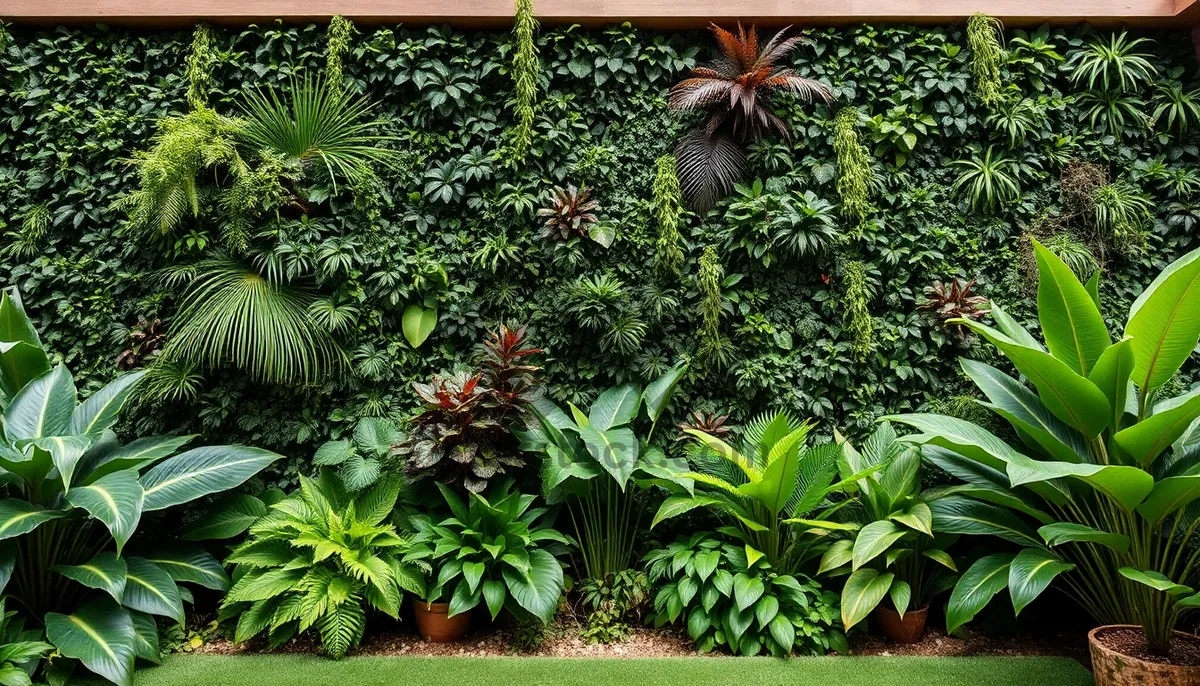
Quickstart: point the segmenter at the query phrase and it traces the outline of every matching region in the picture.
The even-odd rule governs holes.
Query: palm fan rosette
[[[675,152],[682,191],[691,206],[699,212],[709,209],[742,178],[746,165],[744,145],[772,132],[791,138],[787,124],[773,110],[773,96],[783,93],[792,93],[807,102],[832,102],[834,98],[828,86],[818,81],[800,76],[783,64],[786,56],[809,39],[803,36],[785,37],[791,27],[786,27],[761,46],[755,27],[745,28],[739,23],[735,34],[714,24],[710,26],[716,38],[719,54],[710,65],[694,68],[690,77],[674,85],[669,94],[669,108],[677,110],[705,110],[709,114],[702,124],[678,142]]]

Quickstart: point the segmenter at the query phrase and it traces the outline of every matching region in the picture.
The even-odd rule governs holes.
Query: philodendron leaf
[[[601,431],[593,425],[586,427],[580,427],[578,432],[590,454],[616,481],[624,489],[637,463],[639,445],[633,431],[627,428],[617,428]]]
[[[418,348],[426,340],[436,327],[438,316],[436,307],[427,308],[414,304],[407,306],[402,315],[402,330],[406,339],[413,348]]]
[[[986,556],[977,561],[960,577],[953,590],[947,609],[947,633],[951,633],[972,619],[993,597],[1009,584],[1009,567],[1015,556],[1008,553],[1000,553]]]
[[[159,638],[157,626],[152,616],[138,611],[131,611],[130,614],[133,621],[135,635],[134,646],[136,658],[146,660],[157,664],[161,664],[161,658],[159,644]]]
[[[130,556],[126,558],[127,568],[127,580],[122,602],[127,607],[150,614],[168,617],[183,625],[184,621],[184,609],[179,590],[170,574],[160,567],[141,557]]]
[[[855,539],[852,556],[854,570],[858,570],[865,564],[884,552],[895,542],[908,532],[890,520],[880,520],[869,523],[860,530]]]
[[[60,510],[48,510],[40,508],[24,500],[16,499],[5,499],[0,502],[0,540],[12,538],[28,533],[44,522],[63,517],[67,512]]]
[[[510,595],[523,608],[546,624],[552,619],[563,591],[563,572],[561,564],[548,551],[537,549],[529,552],[530,572],[524,576],[506,564],[502,573]]]
[[[674,394],[680,380],[687,371],[687,363],[682,363],[669,370],[646,387],[642,395],[642,401],[646,416],[655,424],[662,415]]]
[[[237,487],[282,456],[264,449],[233,445],[229,446],[207,446],[190,450],[160,462],[142,476],[141,482],[145,491],[145,511],[154,511],[189,502],[206,495],[231,489]]]
[[[1200,339],[1200,248],[1183,256],[1164,269],[1132,304],[1124,334],[1131,337],[1135,361],[1132,379],[1144,393],[1159,387],[1168,381],[1192,353]]]
[[[78,660],[88,669],[121,686],[131,686],[135,654],[135,631],[130,613],[107,596],[100,596],[84,605],[71,615],[49,612],[45,618],[47,638],[64,656]]]
[[[26,384],[11,401],[5,413],[5,433],[9,440],[30,439],[61,435],[65,433],[76,404],[77,394],[73,379],[64,365],[60,365]]]
[[[143,489],[136,475],[131,469],[113,473],[91,484],[74,488],[65,496],[71,505],[84,509],[93,517],[104,523],[115,540],[118,554],[137,528],[143,508]]]
[[[113,553],[105,551],[100,553],[89,561],[79,565],[57,565],[53,567],[56,572],[85,586],[104,591],[110,595],[115,601],[121,602],[126,582],[127,562]]]
[[[1021,610],[1040,595],[1058,575],[1074,569],[1075,565],[1064,561],[1049,551],[1037,548],[1026,548],[1017,554],[1010,564],[1009,573],[1009,589],[1015,614],[1019,614]]]
[[[600,395],[592,405],[588,415],[589,425],[600,431],[606,431],[614,427],[619,427],[630,423],[636,416],[641,401],[642,391],[641,387],[635,384],[624,384],[608,389]]]
[[[35,440],[25,448],[29,451],[29,446],[35,446],[49,453],[58,472],[64,491],[69,491],[80,459],[92,444],[92,438],[85,435],[74,435],[72,436],[52,436]]]
[[[841,608],[843,627],[848,630],[866,617],[885,597],[893,583],[894,575],[890,572],[882,574],[874,568],[861,568],[849,576],[843,589]]]
[[[143,437],[117,447],[103,456],[81,475],[81,483],[87,484],[114,472],[126,469],[139,470],[172,454],[196,437],[196,435],[184,435],[182,436],[165,436]]]
[[[616,237],[617,229],[616,224],[609,222],[595,222],[589,229],[588,234],[591,239],[605,248],[609,248],[612,244]]]

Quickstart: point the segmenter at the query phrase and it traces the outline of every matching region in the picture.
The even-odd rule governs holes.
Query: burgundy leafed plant
[[[971,340],[971,333],[960,324],[946,324],[950,320],[960,318],[978,320],[990,311],[988,298],[972,294],[972,289],[975,284],[974,278],[964,284],[957,279],[953,279],[947,283],[937,280],[925,290],[926,301],[917,308],[926,312],[938,323],[945,327],[953,336],[960,346],[968,346]]]
[[[806,101],[832,102],[833,97],[828,87],[821,82],[800,76],[784,64],[786,56],[808,39],[801,36],[785,37],[790,27],[786,27],[761,46],[754,26],[745,30],[739,22],[736,34],[711,24],[720,54],[710,65],[693,69],[692,76],[676,84],[670,91],[669,105],[672,109],[709,111],[709,116],[701,126],[680,141],[675,150],[682,192],[695,210],[706,211],[742,177],[746,161],[743,145],[773,131],[789,138],[788,126],[773,110],[772,96],[789,91]]]
[[[143,317],[139,316],[138,321],[129,336],[130,346],[119,354],[116,360],[117,369],[127,370],[141,366],[160,353],[166,342],[166,326],[158,319],[149,322]]]
[[[582,237],[587,235],[588,228],[598,220],[594,212],[598,207],[598,203],[590,198],[590,189],[586,188],[577,189],[573,185],[565,189],[555,188],[552,194],[550,206],[538,210],[538,215],[545,218],[543,230],[541,237],[557,240],[566,240],[573,235]]]
[[[732,432],[732,427],[725,425],[730,416],[710,412],[704,413],[694,410],[690,412],[688,421],[675,424],[680,433],[676,440],[685,440],[691,437],[684,432],[690,430],[697,430],[723,440],[729,437]]]

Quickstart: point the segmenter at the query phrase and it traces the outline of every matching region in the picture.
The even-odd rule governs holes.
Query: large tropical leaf
[[[134,646],[136,658],[149,661],[157,664],[161,663],[158,628],[152,616],[141,612],[131,611],[130,614],[133,621],[135,636]]]
[[[12,538],[28,533],[44,522],[63,517],[67,513],[62,510],[50,510],[40,508],[24,500],[16,499],[0,500],[0,540]]]
[[[33,324],[13,299],[5,291],[0,293],[0,392],[12,399],[26,384],[50,370],[49,361]]]
[[[144,467],[172,454],[195,438],[195,434],[181,436],[159,436],[138,438],[125,445],[118,446],[104,454],[90,466],[82,476],[81,482],[87,484],[114,472],[126,469],[130,469],[139,471]]]
[[[1015,556],[1008,553],[999,553],[983,557],[974,564],[960,577],[953,590],[947,608],[947,632],[950,633],[971,620],[993,597],[1009,584],[1009,567]]]
[[[74,488],[66,495],[67,499],[73,506],[83,508],[93,517],[104,523],[113,537],[119,554],[136,529],[144,508],[143,489],[137,478],[137,474],[129,469],[108,475],[91,484]]]
[[[1110,428],[1112,432],[1119,431],[1126,408],[1128,391],[1130,387],[1129,379],[1134,367],[1135,360],[1131,338],[1124,338],[1108,348],[1097,361],[1088,377],[1104,394],[1109,402],[1111,411]]]
[[[639,444],[632,430],[628,428],[615,428],[604,431],[592,426],[578,427],[578,432],[590,454],[616,481],[623,490],[635,468],[638,458]]]
[[[64,491],[68,490],[73,480],[77,466],[81,459],[92,444],[94,438],[84,435],[74,436],[52,436],[36,439],[26,446],[26,452],[30,451],[34,447],[43,450],[50,454],[53,463],[58,472]]]
[[[73,436],[85,434],[98,435],[110,428],[115,424],[123,407],[135,386],[145,375],[147,371],[138,371],[123,375],[103,387],[74,409],[66,432]]]
[[[1164,451],[1181,436],[1200,415],[1200,388],[1187,394],[1161,403],[1154,407],[1154,413],[1138,422],[1116,433],[1113,437],[1116,442],[1138,464],[1146,468]]]
[[[1101,531],[1082,524],[1066,522],[1046,524],[1038,529],[1038,533],[1049,546],[1054,546],[1076,542],[1093,543],[1109,547],[1121,554],[1125,554],[1131,545],[1128,536]]]
[[[56,572],[85,586],[104,591],[110,595],[115,601],[121,602],[125,586],[127,581],[126,577],[127,569],[125,560],[113,553],[105,551],[98,554],[87,562],[77,565],[58,565],[53,568]]]
[[[1135,301],[1131,307],[1124,334],[1132,337],[1135,362],[1132,378],[1144,394],[1167,382],[1192,353],[1200,339],[1200,249],[1196,249],[1180,258],[1163,270]]]
[[[1052,355],[1065,363],[1078,374],[1086,377],[1102,354],[1111,344],[1110,334],[1097,306],[1072,270],[1056,255],[1034,239],[1033,243],[1039,274],[1037,297],[1038,311],[1044,337]]]
[[[1155,483],[1151,492],[1137,508],[1138,513],[1153,526],[1160,524],[1167,516],[1200,498],[1200,473],[1165,478]]]
[[[184,611],[179,589],[167,571],[143,558],[134,556],[125,557],[127,567],[126,584],[122,598],[122,604],[132,609],[151,614],[172,618],[180,624],[184,624]]]
[[[507,564],[503,569],[503,577],[514,602],[547,624],[553,616],[563,591],[563,573],[561,564],[547,551],[540,549],[529,550],[529,571],[523,574]]]
[[[1024,546],[1040,546],[1041,542],[1035,533],[1019,518],[1007,509],[968,498],[953,496],[937,499],[930,503],[934,530],[940,533],[975,535],[993,535]]]
[[[614,427],[619,427],[627,424],[635,418],[641,401],[642,388],[635,384],[625,384],[608,389],[602,393],[591,406],[588,417],[588,421],[593,428],[602,432]]]
[[[45,617],[47,638],[65,657],[77,659],[88,669],[121,686],[131,686],[134,666],[135,646],[135,631],[130,613],[106,596],[101,596],[87,603],[71,615],[50,612]]]
[[[227,591],[231,583],[221,563],[207,551],[197,547],[170,546],[143,553],[144,558],[169,574],[174,581],[194,583],[207,588],[219,591]]]
[[[60,364],[52,370],[27,383],[12,399],[4,415],[5,433],[10,441],[63,435],[66,431],[76,404],[77,392],[71,375],[64,365]]]
[[[674,394],[680,380],[687,371],[687,363],[682,363],[669,370],[646,387],[642,395],[642,404],[645,409],[645,413],[652,423],[656,423],[662,415]]]
[[[841,611],[844,628],[848,630],[867,616],[887,594],[895,577],[891,572],[881,574],[878,570],[869,567],[856,570],[847,580],[842,592]]]
[[[145,511],[154,511],[189,502],[205,495],[235,488],[282,456],[263,449],[235,445],[231,446],[208,446],[192,449],[159,463],[143,475],[141,482],[145,490]]]
[[[854,570],[858,570],[865,564],[886,551],[894,543],[908,532],[889,520],[878,520],[868,524],[859,531],[854,542],[852,557]]]
[[[1075,568],[1074,564],[1065,562],[1051,552],[1038,548],[1026,548],[1017,554],[1011,562],[1009,570],[1009,590],[1015,614],[1019,614],[1021,610],[1034,600],[1046,589],[1056,576]]]

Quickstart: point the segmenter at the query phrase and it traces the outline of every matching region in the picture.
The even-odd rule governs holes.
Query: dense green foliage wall
[[[916,309],[934,279],[978,278],[977,291],[1027,319],[1033,310],[1024,265],[1028,233],[1090,247],[1108,268],[1102,288],[1115,321],[1157,270],[1196,243],[1196,124],[1181,134],[1163,118],[1151,126],[1160,84],[1194,87],[1196,64],[1186,32],[1159,34],[1139,49],[1152,53],[1159,74],[1130,95],[1137,114],[1119,127],[1089,118],[1085,84],[1073,85],[1066,60],[1090,35],[1087,29],[1008,33],[1001,79],[1018,111],[993,120],[975,92],[964,28],[856,27],[812,31],[813,43],[793,53],[799,73],[827,81],[839,99],[832,108],[780,100],[794,136],[754,144],[747,187],[702,218],[686,213],[679,226],[684,257],[678,276],[653,268],[659,219],[652,199],[657,161],[693,120],[667,111],[669,85],[710,55],[710,35],[545,27],[539,35],[540,73],[531,146],[520,164],[506,154],[513,125],[512,37],[439,28],[371,28],[352,36],[342,67],[347,87],[375,98],[405,160],[369,191],[340,189],[317,216],[263,227],[276,258],[351,319],[338,335],[349,362],[325,384],[297,390],[256,385],[238,373],[208,374],[193,400],[143,403],[136,413],[145,428],[197,430],[224,442],[245,441],[307,460],[321,440],[346,431],[358,416],[407,416],[417,404],[408,384],[472,360],[486,329],[501,321],[530,324],[532,342],[545,348],[547,391],[557,399],[589,400],[596,390],[622,380],[648,380],[698,350],[702,321],[699,257],[712,245],[720,261],[725,313],[716,321],[729,343],[725,361],[694,364],[673,415],[692,407],[730,412],[736,421],[778,403],[859,435],[882,413],[951,401],[963,388],[955,361],[963,348]],[[0,59],[0,283],[18,286],[48,345],[94,384],[109,378],[139,316],[170,322],[180,295],[155,278],[159,269],[200,259],[218,239],[196,228],[159,244],[121,234],[125,215],[111,205],[136,184],[126,159],[147,146],[158,118],[187,108],[186,63],[192,32],[146,33],[99,28],[40,32],[16,28]],[[864,263],[872,349],[859,363],[844,327],[845,249],[813,227],[852,230],[838,213],[833,117],[841,105],[857,106],[875,174],[863,237],[853,249]],[[238,32],[214,28],[210,105],[232,115],[241,89],[325,69],[325,27],[260,26]],[[1064,164],[1072,159],[1094,162],[1104,178],[1148,199],[1152,215],[1120,246],[1097,233],[1059,186]],[[591,186],[601,222],[617,232],[610,248],[584,238],[557,244],[540,239],[537,212],[557,185]],[[953,189],[965,161],[984,159],[989,146],[1019,183],[1018,196],[972,209],[967,191]],[[440,320],[431,338],[415,350],[401,336],[401,311],[429,296],[439,303]],[[818,236],[809,246],[775,240],[783,232]]]

